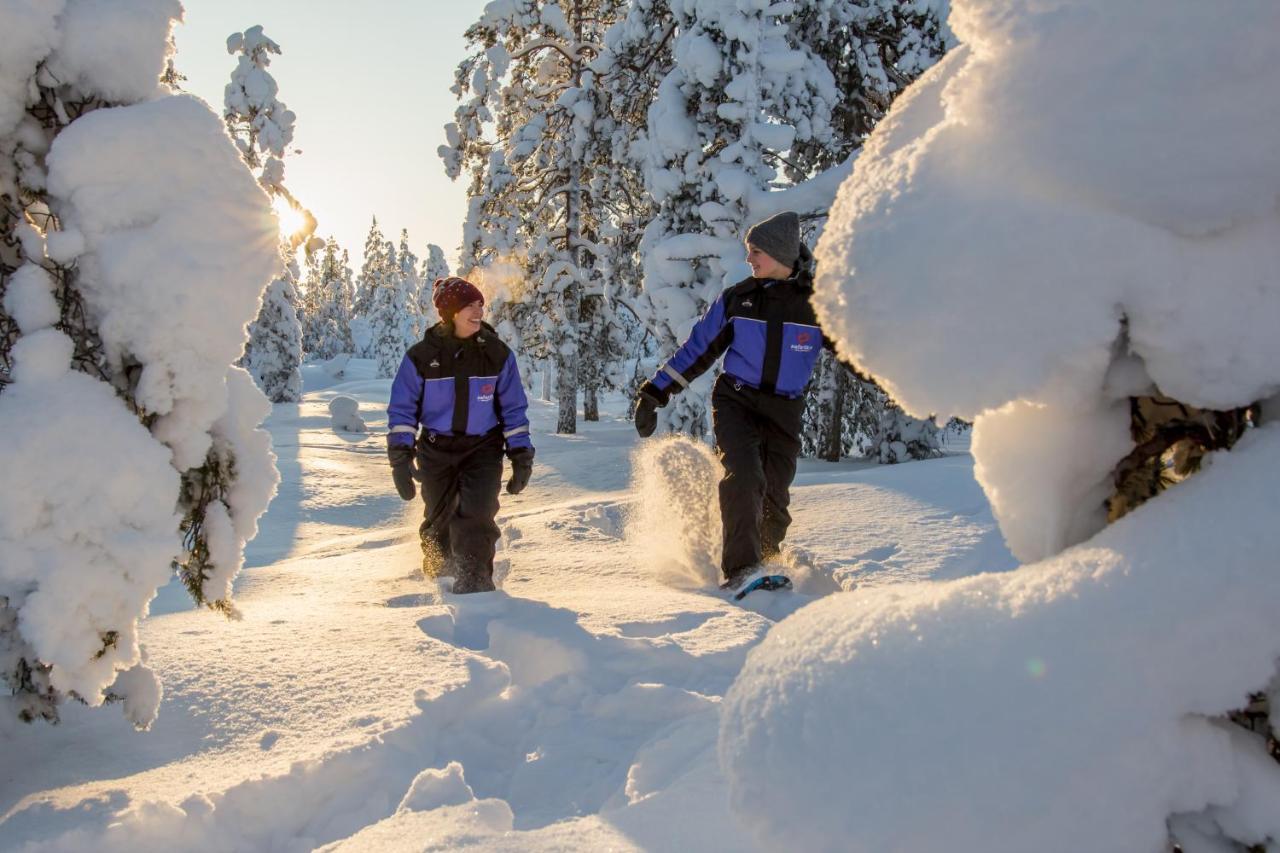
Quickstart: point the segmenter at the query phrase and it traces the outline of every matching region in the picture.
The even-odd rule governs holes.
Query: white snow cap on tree
[[[240,33],[234,33],[227,39],[227,51],[231,54],[239,53],[238,63],[224,92],[225,114],[228,118],[234,117],[247,125],[245,135],[235,134],[236,143],[252,165],[258,166],[258,150],[270,155],[264,166],[264,185],[271,186],[282,178],[285,149],[292,141],[296,115],[277,99],[278,85],[267,69],[271,55],[281,53],[280,46],[266,36],[260,24]]]
[[[1101,531],[1096,511],[1110,471],[1130,446],[1127,397],[1157,390],[1192,405],[1228,409],[1274,395],[1280,387],[1280,285],[1280,146],[1280,7],[1269,0],[1244,0],[1229,10],[1192,0],[954,1],[951,23],[962,45],[910,88],[876,129],[842,189],[818,250],[817,306],[825,328],[913,414],[976,414],[974,453],[980,478],[1015,554],[1034,561],[1092,535],[1086,543],[1008,574],[831,597],[784,621],[753,653],[725,702],[719,746],[735,809],[770,842],[814,849],[1000,851],[1062,848],[1162,852],[1175,840],[1196,853],[1273,844],[1280,835],[1280,768],[1267,754],[1265,739],[1227,722],[1224,715],[1274,683],[1280,650],[1274,511],[1280,479],[1280,425],[1255,429],[1203,471]]]
[[[169,454],[116,398],[108,384],[68,369],[71,340],[51,329],[24,336],[15,349],[16,381],[0,398],[0,464],[7,484],[0,492],[0,594],[20,613],[18,632],[44,662],[52,665],[50,684],[62,693],[71,692],[93,705],[99,704],[119,671],[139,662],[137,620],[159,587],[171,578],[170,563],[176,552],[178,474],[170,464]],[[43,354],[35,348],[42,336],[56,336],[66,342],[63,355]],[[157,711],[152,706],[133,721],[147,725]],[[114,642],[102,655],[104,633],[114,632]],[[9,666],[8,651],[0,642],[0,665]]]
[[[209,428],[226,408],[225,373],[243,349],[245,330],[234,318],[251,319],[257,312],[262,287],[278,269],[277,230],[265,197],[227,143],[221,123],[200,100],[185,94],[127,107],[99,110],[84,116],[58,135],[50,155],[49,192],[67,201],[62,221],[86,235],[87,253],[81,257],[79,283],[90,307],[101,319],[101,332],[110,360],[133,358],[143,363],[136,393],[139,403],[162,418],[155,431],[171,446],[179,469],[200,466],[210,446]]]
[[[1075,518],[1075,507],[1128,450],[1127,413],[1114,410],[1147,381],[1185,404],[1217,409],[1246,405],[1280,390],[1280,339],[1274,329],[1280,306],[1277,199],[1280,195],[1280,147],[1267,142],[1280,134],[1280,90],[1275,85],[1280,51],[1260,35],[1280,18],[1274,3],[1244,3],[1229,17],[1199,3],[1051,4],[1041,11],[1013,0],[998,4],[957,3],[951,24],[967,45],[915,84],[873,136],[841,192],[818,250],[817,307],[825,329],[912,414],[981,416],[975,434],[978,468],[1012,550],[1023,560],[1047,556],[1102,523]],[[1044,408],[1078,422],[1073,469],[1042,478],[1039,493],[1007,494],[1024,475],[1022,468],[1002,469],[995,454],[981,454],[984,431],[1018,429],[1002,423]],[[1138,388],[1109,376],[1124,317],[1128,322],[1127,344],[1138,361]],[[1020,452],[1046,459],[1057,454],[1057,445],[1041,442]],[[1089,45],[1088,73],[1067,45]],[[1227,64],[1213,70],[1191,58],[1217,55]]]
[[[58,15],[59,45],[46,64],[46,72],[59,83],[112,102],[136,101],[153,97],[161,90],[159,79],[173,50],[170,35],[171,23],[182,19],[183,9],[178,0],[68,0]],[[42,4],[56,9],[61,3]]]

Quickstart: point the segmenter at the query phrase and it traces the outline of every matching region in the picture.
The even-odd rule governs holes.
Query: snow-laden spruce
[[[170,29],[182,10],[173,0],[136,0],[130,3],[0,4],[0,28],[7,40],[0,75],[0,224],[18,240],[3,244],[3,361],[12,382],[0,385],[0,471],[0,670],[12,696],[0,700],[2,713],[56,719],[58,702],[73,696],[93,706],[116,697],[135,726],[149,726],[160,703],[160,688],[138,645],[137,622],[176,566],[197,600],[230,611],[230,585],[277,481],[268,435],[257,428],[268,408],[245,372],[231,366],[244,345],[244,324],[255,315],[262,287],[277,269],[276,226],[265,197],[227,137],[220,120],[199,99],[171,94],[159,82],[171,52]]]
[[[409,248],[407,231],[402,231],[399,247],[385,239],[375,217],[366,240],[363,266],[355,286],[354,316],[350,322],[350,335],[355,354],[372,359],[378,363],[377,375],[382,378],[393,378],[407,349],[419,340],[425,328],[419,308],[423,290],[418,278],[417,257]],[[317,309],[336,322],[337,312],[318,304]],[[335,300],[340,295],[329,285],[330,301]],[[326,255],[325,266],[331,266],[330,253]]]
[[[439,149],[449,175],[455,178],[465,169],[471,177],[469,210],[463,238],[462,272],[486,285],[490,315],[501,333],[517,332],[513,344],[525,358],[548,362],[555,371],[560,433],[576,432],[578,391],[583,388],[586,419],[596,418],[596,395],[607,376],[597,366],[611,359],[607,349],[616,336],[617,316],[605,293],[608,253],[598,241],[612,232],[613,210],[604,194],[613,185],[604,178],[613,160],[602,94],[592,60],[600,54],[604,30],[617,16],[621,5],[615,0],[584,0],[563,10],[557,3],[530,0],[519,3],[490,3],[465,35],[473,52],[458,68],[454,92],[463,100],[446,130],[448,144]],[[514,267],[516,275],[501,274],[502,267]]]
[[[249,326],[249,337],[241,363],[272,402],[296,402],[301,399],[302,381],[300,369],[303,353],[302,326],[298,311],[299,300],[296,285],[299,269],[295,260],[287,259],[285,263],[283,275],[272,280],[263,294],[261,307],[257,317]]]
[[[780,17],[790,11],[785,5],[734,4],[697,0],[672,8],[676,30],[672,49],[675,65],[659,85],[657,96],[648,110],[648,160],[644,180],[658,207],[639,247],[644,258],[645,291],[652,306],[662,354],[669,354],[686,338],[695,321],[722,288],[747,275],[742,237],[752,221],[748,204],[752,194],[763,191],[778,176],[778,156],[797,144],[831,137],[830,114],[839,97],[830,69],[806,44],[798,42]],[[698,434],[705,432],[706,399],[714,377],[707,373],[662,413],[661,420],[671,429]]]
[[[432,301],[434,282],[439,279],[450,277],[450,269],[441,247],[435,244],[428,244],[428,255],[423,260],[421,269],[418,274],[418,290],[414,297],[416,309],[420,319],[423,331],[439,321],[438,313]]]
[[[796,141],[781,164],[791,186],[752,193],[748,202],[752,222],[791,209],[813,223],[819,235],[840,184],[847,178],[868,134],[885,114],[892,101],[917,76],[936,62],[949,44],[939,14],[925,4],[904,4],[891,0],[857,3],[824,2],[800,4],[789,24],[797,39],[808,46],[827,66],[843,95],[832,108],[830,134]],[[834,461],[855,452],[885,463],[924,458],[938,453],[937,431],[931,421],[911,419],[894,406],[881,387],[843,368],[833,356],[824,351],[812,378],[806,401],[803,454]]]
[[[311,252],[306,259],[306,271],[302,286],[303,324],[303,349],[306,358],[312,360],[327,360],[345,352],[349,357],[355,351],[351,328],[351,307],[354,291],[353,276],[346,250],[342,250],[333,238],[329,238],[321,251]]]
[[[1103,530],[1114,468],[1133,449],[1138,401],[1168,398],[1202,410],[1235,412],[1280,391],[1279,313],[1280,85],[1280,8],[1261,0],[1236,4],[1230,15],[1196,2],[955,2],[950,22],[962,44],[908,90],[874,132],[839,196],[819,249],[818,312],[846,355],[875,376],[909,412],[973,415],[975,467],[1011,549],[1029,565],[1015,572],[938,586],[887,589],[824,601],[783,624],[753,654],[727,701],[719,745],[737,810],[769,840],[812,849],[1006,851],[1065,849],[1163,851],[1175,839],[1187,853],[1271,844],[1280,838],[1280,768],[1267,754],[1266,739],[1226,720],[1275,682],[1280,635],[1274,615],[1280,596],[1271,556],[1280,546],[1271,517],[1280,498],[1280,436],[1275,425],[1247,430],[1233,451],[1209,456],[1206,468]]]
[[[417,276],[417,257],[409,250],[407,230],[402,232],[398,250],[388,240],[378,258],[381,265],[376,273],[377,285],[373,287],[368,316],[370,334],[369,355],[378,362],[377,375],[381,378],[393,378],[404,357],[405,351],[419,340],[424,330],[417,309],[420,287]]]
[[[246,164],[257,173],[259,183],[279,205],[299,211],[304,225],[293,233],[281,235],[282,274],[264,292],[259,313],[249,329],[249,337],[241,362],[272,402],[298,402],[301,396],[302,327],[298,312],[297,285],[301,274],[294,255],[301,244],[307,243],[317,224],[311,214],[305,211],[284,185],[284,158],[288,146],[292,141],[296,116],[278,98],[278,85],[268,70],[272,55],[280,55],[281,48],[264,34],[262,26],[254,26],[241,33],[233,33],[227,40],[227,51],[239,59],[224,92],[224,121]]]

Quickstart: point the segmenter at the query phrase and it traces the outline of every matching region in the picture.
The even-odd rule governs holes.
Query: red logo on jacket
[[[796,339],[797,343],[804,344],[808,343],[811,339],[811,334],[807,332],[801,332],[797,334]]]
[[[491,383],[488,383],[481,386],[480,391],[481,394],[492,394],[495,390],[495,385]]]

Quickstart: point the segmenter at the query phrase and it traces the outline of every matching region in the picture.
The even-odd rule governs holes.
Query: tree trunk
[[[557,434],[576,434],[577,396],[577,358],[576,349],[572,354],[561,353],[558,357],[558,367],[556,380],[558,405]]]
[[[599,422],[598,392],[597,386],[593,383],[588,385],[584,388],[583,409],[584,420],[590,422]]]
[[[541,393],[541,399],[545,402],[550,402],[552,399],[552,365],[549,363],[543,363],[541,371],[542,382]]]
[[[572,158],[569,165],[568,187],[565,191],[566,216],[565,221],[565,250],[571,262],[574,280],[562,289],[565,325],[564,336],[556,351],[558,412],[556,433],[561,434],[576,434],[577,394],[579,383],[580,333],[582,287],[581,252],[578,243],[581,232],[581,165],[577,158]],[[575,0],[572,9],[576,43],[582,43],[582,13],[579,0]],[[572,64],[574,86],[581,85],[582,61],[576,58]]]
[[[831,408],[828,414],[829,418],[823,446],[819,448],[819,457],[825,461],[836,462],[842,457],[843,445],[843,429],[844,411],[849,381],[849,376],[842,366],[832,357],[829,363],[833,379]]]

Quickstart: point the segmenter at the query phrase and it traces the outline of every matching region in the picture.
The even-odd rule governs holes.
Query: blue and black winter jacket
[[[500,429],[508,449],[532,447],[527,414],[527,399],[522,386],[515,357],[490,326],[483,324],[480,332],[467,339],[456,339],[449,327],[441,323],[428,330],[423,339],[408,350],[393,382],[388,409],[389,444],[413,445],[420,425],[429,435],[484,436]]]
[[[724,355],[723,371],[735,381],[788,399],[802,396],[825,342],[810,301],[813,281],[806,271],[792,278],[783,280],[749,278],[725,290],[696,323],[687,341],[658,371],[650,382],[663,394],[678,393]]]

